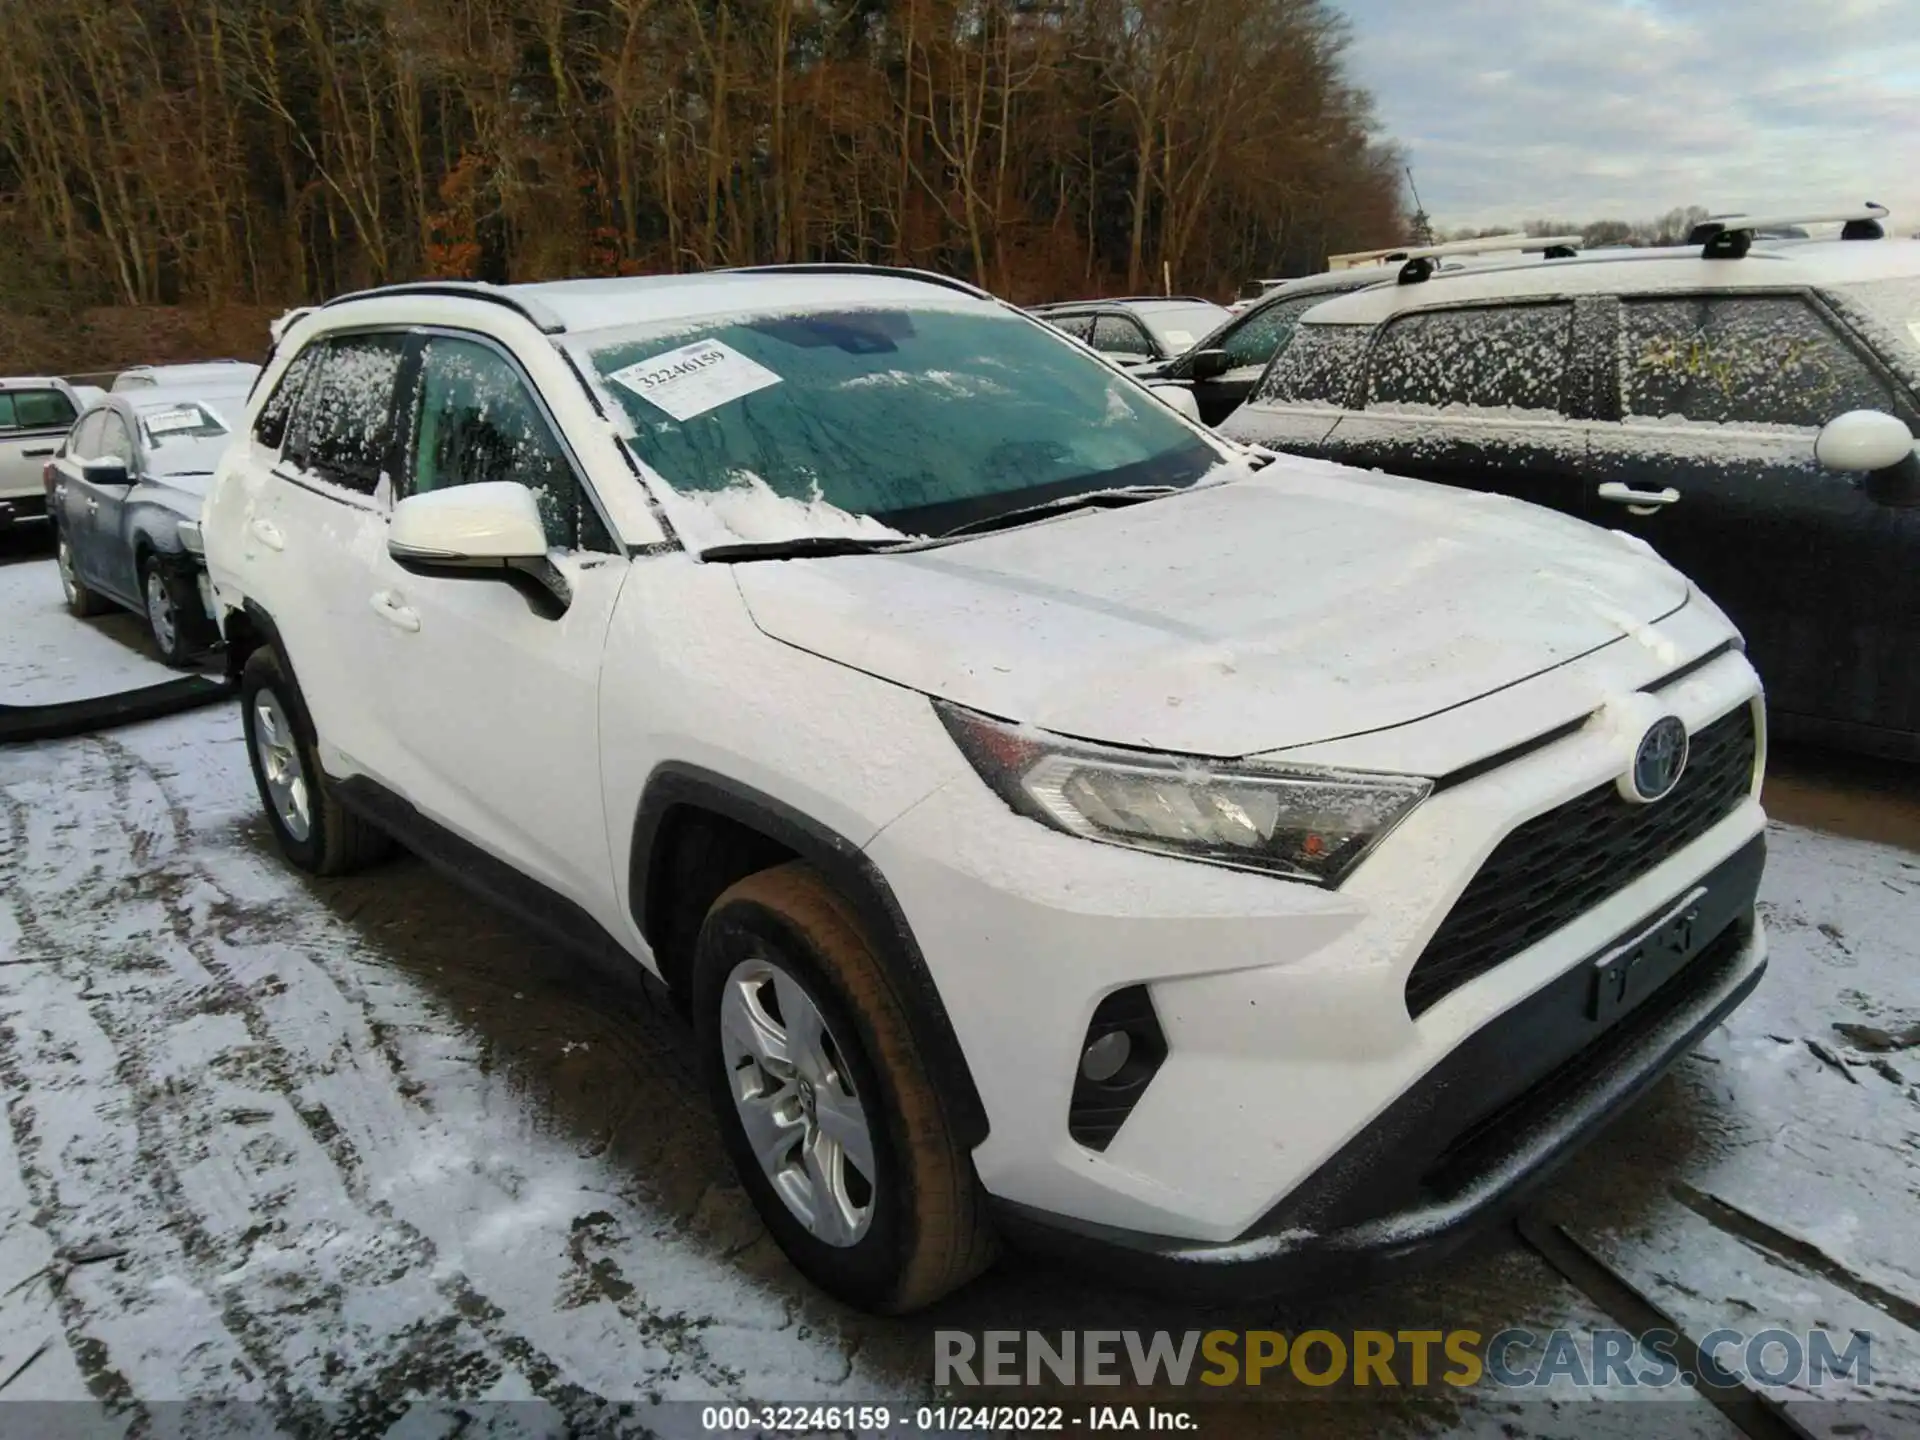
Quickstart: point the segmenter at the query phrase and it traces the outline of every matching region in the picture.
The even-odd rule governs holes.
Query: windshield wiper
[[[944,539],[1017,525],[1035,519],[1080,508],[1117,508],[1178,493],[1192,487],[1188,486],[1159,485],[1126,487],[1086,492],[1018,508],[970,521],[942,532],[938,538]]]
[[[704,548],[699,552],[701,559],[709,561],[747,561],[767,559],[812,558],[883,552],[914,543],[910,537],[886,538],[842,536],[801,536],[772,541],[731,543]]]

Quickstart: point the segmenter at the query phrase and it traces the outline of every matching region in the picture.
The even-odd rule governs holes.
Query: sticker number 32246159
[[[780,383],[782,377],[720,341],[707,340],[676,348],[611,373],[609,378],[679,420],[686,421],[733,400]]]

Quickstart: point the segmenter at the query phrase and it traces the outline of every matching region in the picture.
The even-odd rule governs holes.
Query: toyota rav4
[[[1520,503],[1236,446],[1190,422],[1080,346],[976,289],[928,274],[828,267],[498,287],[427,283],[348,296],[300,316],[283,332],[206,499],[203,541],[260,795],[287,859],[320,874],[372,863],[396,840],[486,892],[572,951],[631,976],[644,966],[687,1008],[732,1162],[770,1230],[808,1277],[860,1305],[897,1311],[930,1302],[984,1268],[1001,1238],[1081,1256],[1141,1283],[1213,1291],[1278,1289],[1451,1243],[1638,1094],[1759,980],[1764,720],[1758,683],[1723,612],[1639,541]]]

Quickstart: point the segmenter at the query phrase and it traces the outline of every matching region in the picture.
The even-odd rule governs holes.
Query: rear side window
[[[297,354],[283,373],[273,392],[257,417],[252,438],[267,448],[278,451],[285,442],[289,422],[324,347],[324,341],[307,345]]]
[[[1093,327],[1092,346],[1103,353],[1128,357],[1151,358],[1154,353],[1153,345],[1144,331],[1136,322],[1121,316],[1104,315],[1097,318]]]
[[[23,389],[0,393],[0,429],[13,428],[28,430],[63,428],[71,425],[77,413],[65,393],[55,390],[31,390]]]
[[[328,481],[369,496],[377,489],[385,466],[391,434],[392,400],[406,345],[406,336],[397,333],[344,336],[329,341],[298,412],[288,448],[290,457]]]
[[[1528,410],[1552,413],[1560,411],[1572,325],[1572,305],[1550,304],[1422,312],[1389,321],[1374,349],[1368,371],[1367,408],[1389,410],[1464,408],[1486,410]]]
[[[1275,353],[1294,333],[1301,315],[1325,297],[1321,296],[1274,303],[1244,319],[1241,324],[1222,339],[1219,346],[1227,352],[1230,367],[1236,369],[1256,365],[1265,366]]]
[[[610,551],[614,548],[600,519],[585,494],[564,449],[517,369],[489,346],[463,339],[437,336],[429,341],[422,357],[407,490],[415,493],[486,481],[513,480],[527,486],[535,496],[550,547]]]
[[[1078,315],[1053,318],[1049,316],[1049,322],[1057,329],[1078,340],[1085,342],[1090,340],[1093,326],[1092,316]]]
[[[1892,389],[1801,298],[1790,296],[1734,296],[1628,300],[1624,305],[1621,332],[1623,413],[1632,417],[1718,423],[1816,428],[1849,409],[1894,409]]]
[[[1305,324],[1298,326],[1290,340],[1275,358],[1253,397],[1256,403],[1320,405],[1344,408],[1349,405],[1373,325]]]

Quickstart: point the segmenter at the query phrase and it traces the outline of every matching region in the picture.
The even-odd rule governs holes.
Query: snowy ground
[[[409,860],[349,881],[312,882],[280,865],[259,815],[230,706],[93,736],[0,751],[0,1426],[0,1437],[84,1426],[135,1434],[208,1433],[224,1426],[389,1434],[404,1399],[535,1401],[478,1412],[477,1426],[690,1434],[699,1415],[650,1409],[662,1399],[909,1400],[928,1395],[934,1328],[1504,1328],[1615,1324],[1603,1307],[1504,1234],[1470,1257],[1382,1289],[1288,1312],[1260,1305],[1205,1312],[1154,1302],[1016,1259],[927,1317],[880,1321],[827,1302],[788,1271],[728,1174],[675,1021],[632,996],[594,992],[532,937]],[[1776,823],[1765,890],[1773,966],[1757,998],[1553,1184],[1540,1210],[1696,1338],[1718,1327],[1859,1328],[1875,1337],[1869,1395],[1794,1413],[1813,1434],[1920,1434],[1920,1045],[1920,852]],[[1738,1435],[1719,1409],[1680,1390],[1643,1405],[1516,1397],[1487,1387],[1365,1405],[1214,1404],[1205,1434]],[[135,621],[68,619],[50,562],[13,544],[0,560],[0,699],[17,703],[147,682]],[[1794,814],[1867,816],[1867,832],[1905,835],[1920,783],[1889,769],[1891,817],[1808,780],[1787,780]],[[257,1409],[194,1414],[169,1401],[257,1400]],[[393,1433],[446,1432],[414,1417]]]

